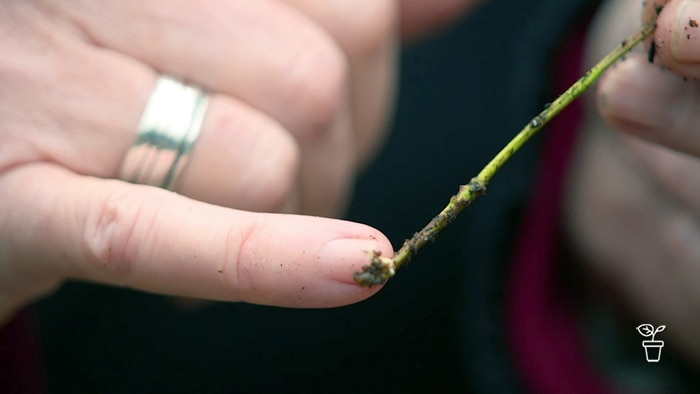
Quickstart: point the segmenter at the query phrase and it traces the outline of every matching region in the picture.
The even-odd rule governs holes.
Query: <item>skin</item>
[[[327,218],[341,214],[348,200],[356,171],[370,159],[381,145],[393,102],[401,31],[412,38],[433,31],[477,4],[471,0],[438,0],[416,12],[421,2],[392,0],[330,2],[310,0],[202,1],[173,0],[133,1],[101,1],[5,0],[0,3],[0,174],[0,320],[8,320],[19,307],[50,293],[69,278],[128,287],[165,294],[296,307],[331,307],[357,302],[375,294],[380,288],[365,289],[354,284],[351,275],[367,262],[367,252],[375,249],[390,257],[393,247],[381,232],[365,225]],[[160,73],[169,74],[206,89],[213,97],[201,134],[175,192],[115,180],[124,157],[135,138],[139,118]]]
[[[469,9],[486,1],[482,0],[444,0],[436,1],[414,0],[402,0],[402,6],[400,10],[401,24],[401,34],[404,40],[415,40],[434,32],[460,15],[460,10],[467,6]]]
[[[657,47],[655,64],[650,64],[642,47],[612,69],[601,79],[595,103],[589,105],[576,159],[568,179],[566,222],[569,238],[584,258],[584,267],[609,288],[627,309],[635,313],[635,321],[667,325],[662,339],[700,366],[700,341],[696,334],[700,329],[700,292],[697,285],[700,269],[700,120],[697,106],[700,99],[700,85],[692,79],[700,77],[700,68],[696,59],[700,60],[700,30],[689,26],[690,19],[700,20],[700,1],[671,1],[649,0],[641,15],[644,21],[656,16],[655,6],[665,6],[658,17],[658,26],[654,37]],[[639,26],[639,2],[635,0],[609,0],[591,30],[588,46],[588,58],[590,63]]]

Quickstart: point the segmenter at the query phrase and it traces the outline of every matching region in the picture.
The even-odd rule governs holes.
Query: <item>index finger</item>
[[[0,242],[7,241],[6,256],[0,262],[24,273],[29,284],[34,273],[54,272],[58,276],[108,283],[164,294],[292,307],[333,307],[360,301],[374,294],[378,288],[368,290],[353,283],[353,273],[368,261],[367,253],[375,249],[391,256],[391,244],[379,231],[361,224],[331,219],[290,215],[253,213],[224,208],[196,201],[168,191],[124,182],[79,176],[51,164],[37,164],[15,169],[0,178],[0,206],[9,207],[0,225]]]

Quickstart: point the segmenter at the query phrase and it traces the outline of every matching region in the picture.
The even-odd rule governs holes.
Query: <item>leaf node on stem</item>
[[[447,206],[424,227],[405,242],[392,259],[383,257],[376,251],[372,252],[370,258],[370,264],[362,267],[362,272],[355,272],[354,279],[358,284],[369,287],[382,284],[395,275],[396,270],[409,261],[416,252],[429,241],[434,240],[438,233],[456,218],[458,214],[478,197],[486,192],[486,186],[492,178],[498,171],[527,141],[565,108],[596,82],[603,73],[618,60],[646,38],[652,35],[656,28],[656,22],[652,21],[645,24],[638,30],[609,53],[552,103],[545,106],[544,110],[534,117],[468,184],[460,186],[458,193],[451,197]]]

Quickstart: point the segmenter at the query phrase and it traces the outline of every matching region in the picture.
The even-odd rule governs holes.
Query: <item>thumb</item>
[[[658,10],[657,28],[654,37],[655,51],[662,64],[677,73],[690,78],[700,78],[700,0],[674,0],[670,1],[650,0],[645,8],[644,18]],[[658,8],[663,5],[663,9]]]
[[[0,221],[0,242],[7,240],[7,253],[0,255],[0,267],[10,265],[14,271],[23,272],[29,285],[33,276],[50,272],[58,276],[118,285],[164,294],[294,307],[333,307],[360,301],[377,292],[378,288],[366,289],[354,283],[352,274],[368,262],[367,253],[375,249],[386,255],[392,255],[391,243],[379,231],[362,224],[325,218],[244,212],[202,203],[165,190],[113,180],[82,177],[48,164],[37,164],[15,169],[0,178],[0,205],[7,209]]]

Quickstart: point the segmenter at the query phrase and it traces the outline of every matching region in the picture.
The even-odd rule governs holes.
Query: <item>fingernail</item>
[[[686,0],[677,5],[676,13],[673,25],[671,38],[672,42],[671,51],[673,57],[676,61],[690,63],[700,62],[700,1],[696,0]]]
[[[376,240],[356,239],[336,239],[328,242],[318,251],[318,262],[320,271],[326,275],[329,279],[344,283],[350,283],[354,284],[354,273],[360,271],[363,266],[369,263],[369,256],[371,252],[377,248],[378,244]]]
[[[624,131],[648,136],[661,130],[672,128],[684,111],[688,109],[688,97],[690,84],[677,75],[668,70],[664,70],[657,66],[646,63],[642,59],[635,62],[624,62],[606,76],[600,87],[601,109],[604,115],[622,125]]]

